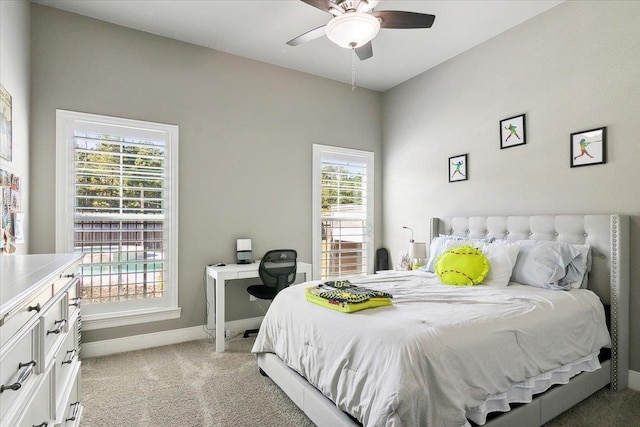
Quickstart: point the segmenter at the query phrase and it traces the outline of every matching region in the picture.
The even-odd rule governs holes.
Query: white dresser
[[[33,255],[0,256],[0,426],[32,427],[79,426],[83,407],[80,401],[80,309],[81,285],[78,269],[82,254],[45,254]]]

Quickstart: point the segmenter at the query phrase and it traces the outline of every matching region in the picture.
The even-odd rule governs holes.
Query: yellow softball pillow
[[[452,248],[444,252],[438,259],[435,267],[435,271],[443,284],[463,286],[470,286],[480,284],[488,274],[490,266],[487,258],[482,251],[469,245]]]

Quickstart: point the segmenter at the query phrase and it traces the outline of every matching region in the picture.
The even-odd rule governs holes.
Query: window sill
[[[152,322],[179,318],[181,314],[181,307],[175,308],[145,309],[103,314],[82,315],[82,330],[94,330]]]

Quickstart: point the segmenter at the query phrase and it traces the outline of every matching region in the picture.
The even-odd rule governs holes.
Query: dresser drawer
[[[67,397],[67,401],[64,405],[61,415],[54,426],[71,427],[75,427],[80,425],[82,414],[84,408],[80,400],[80,369],[76,369],[75,372],[73,383],[70,393]]]
[[[54,344],[62,340],[65,333],[68,329],[68,310],[66,305],[67,303],[67,293],[60,295],[46,311],[41,318],[41,331],[44,343],[43,348],[43,354],[46,358]]]
[[[65,287],[72,279],[79,277],[78,268],[78,264],[74,264],[67,267],[63,272],[59,274],[53,285],[53,290],[54,294],[55,294]]]
[[[23,412],[22,417],[14,425],[17,427],[53,427],[54,421],[52,416],[51,387],[51,377],[50,379],[51,370],[43,378],[28,405]]]
[[[74,374],[77,370],[77,366],[79,362],[78,331],[77,326],[77,317],[75,317],[72,324],[69,326],[69,330],[63,343],[55,356],[55,387],[56,403],[58,407],[64,395],[64,391],[68,389],[70,382],[75,378]]]
[[[4,354],[0,360],[0,390],[0,420],[4,420],[9,408],[15,409],[18,406],[22,406],[24,402],[21,402],[29,393],[37,379],[40,367],[37,364],[34,355],[34,342],[35,328],[26,333],[13,345],[7,349],[3,349]],[[1,421],[0,424],[5,425]]]
[[[80,310],[81,302],[82,298],[81,295],[81,288],[82,284],[81,277],[77,275],[71,280],[70,286],[67,291],[68,299],[67,298],[68,308],[68,312],[70,319],[75,312]]]
[[[7,315],[3,320],[0,327],[0,347],[2,347],[23,327],[27,327],[31,320],[38,317],[42,309],[52,295],[51,286],[47,286],[45,289],[40,291],[36,296],[32,298],[26,303],[21,305]]]

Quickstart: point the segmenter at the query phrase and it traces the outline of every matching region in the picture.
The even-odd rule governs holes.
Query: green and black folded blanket
[[[348,313],[380,306],[391,305],[391,294],[351,284],[347,279],[342,281],[328,281],[315,286],[306,288],[306,299],[311,302],[329,308],[339,311]]]

